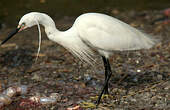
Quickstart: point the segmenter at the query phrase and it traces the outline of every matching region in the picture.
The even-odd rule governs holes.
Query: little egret
[[[108,94],[108,83],[112,73],[109,61],[109,56],[112,55],[113,51],[135,50],[144,49],[148,49],[150,48],[156,43],[155,40],[148,35],[140,31],[121,21],[117,19],[107,15],[98,13],[88,13],[80,15],[75,21],[72,27],[66,31],[64,32],[59,31],[56,27],[54,22],[51,17],[46,14],[37,12],[31,12],[29,13],[24,15],[20,20],[18,26],[15,31],[14,31],[0,44],[2,45],[3,44],[18,32],[19,32],[27,28],[32,26],[41,24],[45,27],[45,31],[49,39],[61,45],[67,49],[74,55],[80,58],[80,59],[89,63],[93,60],[94,50],[100,54],[102,58],[104,64],[105,72],[105,80],[104,85],[100,94],[97,100],[97,106],[100,102],[102,94]]]

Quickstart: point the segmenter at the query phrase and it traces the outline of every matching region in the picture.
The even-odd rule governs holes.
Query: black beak
[[[5,43],[17,33],[19,32],[20,28],[17,28],[13,31],[12,31],[4,41],[2,41],[0,45],[4,44]]]

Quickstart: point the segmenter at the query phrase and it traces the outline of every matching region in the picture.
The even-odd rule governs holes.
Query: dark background
[[[100,12],[109,14],[109,10],[117,8],[115,9],[117,9],[125,11],[130,10],[134,10],[134,9],[139,11],[144,10],[162,10],[167,8],[170,7],[170,0],[9,0],[0,0],[0,22],[8,25],[13,26],[17,25],[18,20],[19,22],[20,17],[29,12],[34,11],[43,12],[47,13],[51,16],[56,19],[59,18],[61,18],[66,15],[69,16],[77,16],[83,13],[88,12]]]

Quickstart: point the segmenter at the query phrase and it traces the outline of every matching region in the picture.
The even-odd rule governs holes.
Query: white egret
[[[105,80],[104,85],[100,94],[97,100],[97,106],[100,102],[100,100],[103,93],[108,94],[108,83],[112,73],[109,61],[109,56],[112,55],[113,51],[135,50],[144,49],[148,49],[152,47],[155,43],[155,42],[156,41],[146,34],[117,19],[107,15],[98,13],[89,13],[83,14],[76,19],[72,27],[66,31],[62,32],[57,29],[56,28],[55,24],[51,17],[46,14],[37,12],[32,12],[23,16],[19,22],[19,24],[16,30],[5,39],[1,44],[3,44],[18,32],[19,32],[29,27],[31,27],[37,24],[38,23],[44,26],[48,38],[53,41],[56,42],[61,45],[67,49],[73,54],[83,60],[90,63],[93,59],[92,57],[94,53],[92,50],[94,50],[98,52],[102,57],[104,63],[105,71]]]

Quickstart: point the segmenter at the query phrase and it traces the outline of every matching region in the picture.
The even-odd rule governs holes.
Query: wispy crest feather
[[[36,61],[35,59],[36,62],[38,60],[39,52],[40,54],[41,44],[41,31],[40,26],[37,20],[35,20],[37,24],[38,27],[39,37],[38,49],[36,57]]]

